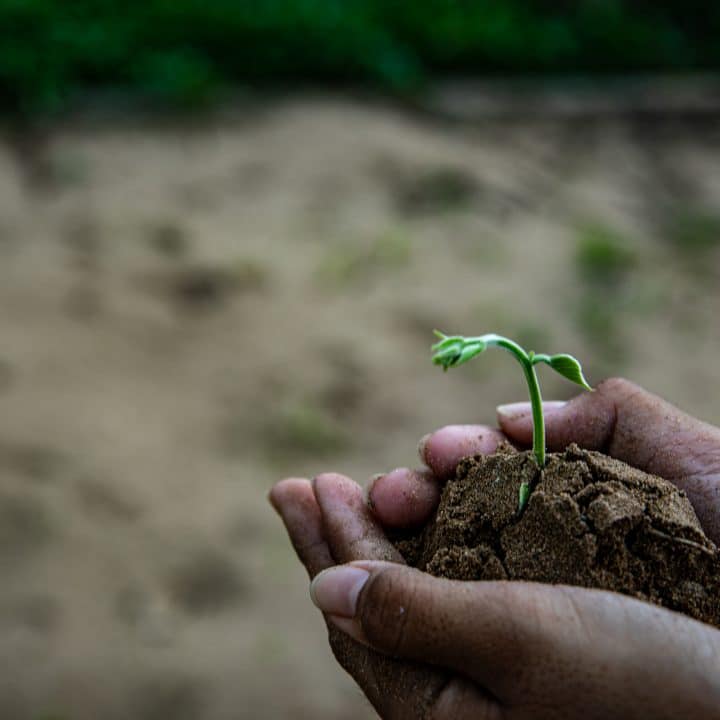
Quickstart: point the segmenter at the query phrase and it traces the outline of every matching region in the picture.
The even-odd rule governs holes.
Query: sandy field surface
[[[280,477],[337,469],[364,483],[372,473],[415,462],[416,442],[425,432],[451,422],[493,422],[495,404],[525,397],[520,369],[499,352],[445,376],[428,362],[432,328],[469,334],[493,331],[514,337],[540,352],[571,352],[583,360],[591,383],[609,375],[626,375],[710,422],[720,423],[720,130],[716,121],[617,117],[598,121],[539,118],[451,122],[382,105],[325,96],[275,100],[192,121],[78,121],[30,135],[8,134],[0,145],[0,643],[0,717],[10,720],[122,720],[365,719],[375,715],[330,656],[322,621],[309,602],[306,578],[264,496]],[[546,397],[570,398],[574,387],[547,372],[541,377]]]

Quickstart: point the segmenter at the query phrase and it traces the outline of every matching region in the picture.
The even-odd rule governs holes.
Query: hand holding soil
[[[328,618],[332,649],[383,717],[407,718],[684,717],[720,718],[720,631],[688,616],[614,592],[559,585],[503,581],[465,582],[440,578],[409,567],[388,534],[408,533],[432,519],[440,499],[442,482],[457,483],[456,470],[461,458],[492,453],[507,440],[520,447],[529,446],[533,437],[530,407],[524,404],[499,408],[500,431],[482,426],[449,426],[424,439],[420,451],[429,470],[400,469],[375,479],[368,490],[370,510],[358,485],[339,475],[320,475],[313,483],[295,478],[278,483],[271,493],[301,560],[314,578],[312,597]],[[688,503],[678,492],[669,506],[656,503],[656,515],[629,513],[638,528],[654,529],[656,521],[677,534],[650,547],[652,557],[671,559],[681,552],[710,567],[718,559],[714,543],[720,539],[720,430],[692,418],[627,381],[612,380],[566,404],[546,403],[545,410],[548,450],[562,450],[572,443],[598,451],[670,481],[687,495],[707,537],[703,535]],[[602,492],[588,491],[587,509],[595,501],[594,527],[617,516],[606,487]],[[530,501],[525,520],[530,520],[534,505],[547,504],[551,489],[539,484]],[[712,612],[718,597],[697,586],[695,596]],[[670,498],[665,490],[651,478],[649,497]],[[624,501],[632,507],[640,481],[636,478]],[[585,477],[576,490],[581,496],[591,482]],[[717,563],[713,575],[705,577],[710,586],[717,578]],[[573,457],[588,465],[579,449]]]

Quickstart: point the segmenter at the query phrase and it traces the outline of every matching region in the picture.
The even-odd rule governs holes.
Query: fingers
[[[406,468],[399,468],[384,475],[376,476],[367,487],[368,503],[375,516],[384,528],[407,528],[420,526],[428,520],[439,503],[441,487],[430,470],[413,470]]]
[[[714,681],[720,671],[720,631],[673,612],[614,593],[528,583],[486,582],[468,583],[441,579],[395,564],[358,562],[326,570],[313,581],[313,598],[322,611],[345,614],[347,632],[392,657],[401,657],[454,669],[490,691],[497,701],[485,696],[488,707],[497,707],[498,700],[507,717],[547,716],[548,708],[563,709],[567,717],[712,717],[720,702],[720,685]]]
[[[358,642],[333,624],[333,616],[328,616],[328,623],[331,648],[341,666],[351,674],[381,716],[395,720],[423,718],[442,720],[473,718],[493,718],[490,712],[496,708],[477,687],[461,678],[454,678],[423,664],[390,658]],[[306,567],[311,578],[334,564],[330,546],[324,539],[324,532],[331,538],[338,556],[345,557],[366,553],[386,558],[390,553],[389,544],[367,513],[360,488],[347,478],[337,475],[324,475],[317,479],[316,486],[328,513],[328,529],[324,530],[321,510],[309,481],[297,478],[286,479],[276,484],[269,494],[269,500],[281,516],[300,559]],[[335,594],[335,602],[343,602],[343,592],[353,594],[352,581]],[[337,513],[336,522],[331,519],[333,513]],[[344,527],[340,517],[348,521]]]
[[[481,686],[492,690],[503,689],[502,678],[512,668],[523,664],[525,654],[515,635],[516,625],[514,614],[519,608],[508,609],[506,604],[508,583],[469,583],[440,579],[408,567],[385,563],[371,563],[360,561],[351,565],[337,566],[322,573],[313,581],[311,595],[316,605],[325,612],[342,619],[339,625],[352,637],[392,657],[400,657],[440,665],[469,676]]]
[[[321,571],[335,564],[328,545],[324,538],[321,513],[315,498],[311,484],[307,479],[290,478],[279,482],[272,488],[268,497],[272,505],[280,515],[286,528],[291,541],[300,560],[306,568],[311,579]]]
[[[445,672],[432,669],[424,664],[391,658],[368,647],[361,634],[345,633],[345,616],[353,610],[349,603],[356,598],[367,574],[363,569],[350,570],[337,586],[326,590],[331,596],[326,603],[332,609],[326,613],[330,622],[330,644],[336,659],[352,676],[382,717],[393,719],[433,718],[437,720],[468,717],[487,718],[488,701],[481,691],[465,681],[453,680]],[[369,510],[361,488],[349,478],[338,474],[328,473],[315,477],[314,488],[328,546],[333,556],[342,562],[357,559],[378,559],[402,563],[402,557],[387,539]],[[462,699],[469,703],[463,713],[472,709],[476,714],[449,714]]]
[[[361,645],[332,624],[332,618],[326,617],[331,648],[341,666],[353,676],[374,706],[383,717],[421,717],[422,707],[436,695],[447,682],[445,676],[423,667],[388,658],[365,646]],[[335,563],[324,535],[322,515],[310,482],[304,479],[290,478],[277,483],[270,492],[269,499],[282,518],[298,556],[312,578]],[[410,713],[404,716],[399,713],[404,706]],[[357,531],[357,524],[353,524],[353,531]]]
[[[542,403],[546,427],[546,441],[549,451],[560,451],[573,442],[587,449],[596,450],[607,450],[615,429],[616,413],[615,404],[604,391],[602,383],[593,393],[585,393],[566,403],[552,401]],[[524,402],[498,406],[497,411],[498,424],[505,434],[519,445],[531,446],[533,437],[533,424],[530,403]]]
[[[420,526],[429,519],[439,503],[441,483],[453,475],[458,462],[465,457],[483,453],[488,454],[494,452],[500,443],[505,441],[504,435],[495,429],[479,425],[454,425],[445,427],[422,438],[418,449],[420,456],[429,469],[413,470],[406,468],[399,468],[384,475],[376,476],[368,486],[367,493],[368,503],[375,517],[383,527],[400,529]]]
[[[333,555],[339,563],[360,559],[385,560],[393,562],[403,562],[401,555],[390,542],[370,512],[360,487],[351,479],[339,474],[325,473],[316,477],[313,482],[316,499],[322,514],[325,537]]]
[[[307,479],[289,478],[279,482],[271,489],[268,499],[282,518],[292,543],[301,561],[306,567],[311,578],[324,569],[339,562],[347,562],[357,559],[371,559],[403,562],[401,555],[389,541],[369,511],[361,488],[349,478],[338,474],[326,473],[316,477],[311,484]]]
[[[507,440],[501,431],[482,425],[450,425],[442,428],[422,439],[419,448],[420,458],[432,471],[439,480],[446,480],[454,474],[457,464],[462,458],[479,454],[492,454],[500,444]]]
[[[553,404],[546,413],[546,429],[548,448],[559,451],[574,441],[587,449],[603,450],[610,455],[641,469],[668,479],[686,491],[707,533],[716,542],[720,541],[720,430],[682,412],[662,399],[623,379],[612,379],[601,383],[593,393],[583,393],[564,405]],[[532,440],[532,423],[529,407],[507,406],[498,410],[499,427],[514,441],[528,446]]]

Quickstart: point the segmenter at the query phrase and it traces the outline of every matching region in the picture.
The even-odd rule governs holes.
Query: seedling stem
[[[532,351],[526,351],[515,342],[499,335],[491,334],[476,337],[448,336],[436,330],[435,334],[439,340],[432,347],[434,363],[443,367],[443,370],[463,364],[491,346],[503,348],[516,358],[521,366],[528,386],[533,420],[533,452],[538,465],[542,469],[546,463],[546,450],[545,427],[541,394],[535,366],[540,363],[545,363],[565,377],[588,390],[593,390],[584,378],[580,364],[573,356],[565,354],[551,355],[537,354]],[[522,483],[519,493],[519,511],[523,510],[529,498],[531,490],[527,483]]]

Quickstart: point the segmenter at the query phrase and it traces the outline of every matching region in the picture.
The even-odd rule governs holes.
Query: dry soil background
[[[667,119],[523,120],[453,124],[391,108],[339,99],[309,98],[278,100],[192,122],[83,120],[40,133],[6,135],[0,155],[0,718],[74,720],[369,718],[373,714],[330,657],[321,620],[308,602],[307,583],[264,496],[275,479],[336,468],[363,482],[373,472],[414,462],[415,442],[426,431],[449,422],[492,421],[494,404],[523,398],[519,368],[498,352],[446,377],[429,363],[430,331],[503,332],[546,352],[573,352],[583,359],[592,382],[607,374],[625,374],[710,422],[720,423],[720,288],[720,223],[713,211],[720,201],[720,134],[717,123]],[[567,397],[574,388],[544,373],[545,396]]]

